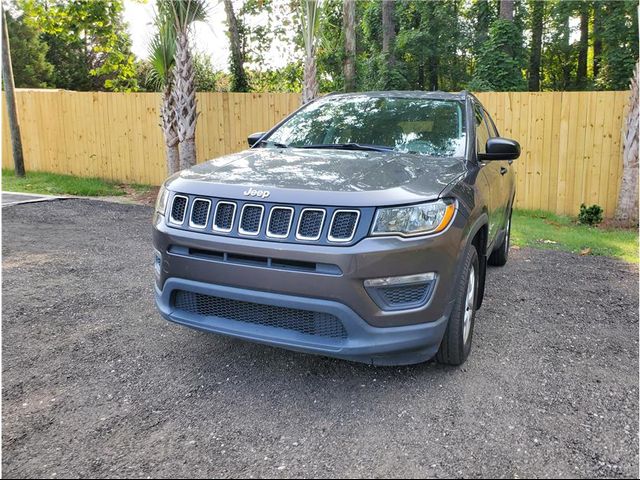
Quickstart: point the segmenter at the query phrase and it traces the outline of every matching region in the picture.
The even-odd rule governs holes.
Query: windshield
[[[343,97],[327,97],[311,104],[293,116],[268,137],[264,143],[267,146],[310,148],[333,145],[339,145],[344,148],[370,146],[397,151],[443,157],[465,156],[465,125],[463,113],[463,102],[455,100],[441,100],[393,97],[374,97],[366,95]]]

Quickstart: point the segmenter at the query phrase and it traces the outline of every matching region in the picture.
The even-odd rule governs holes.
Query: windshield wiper
[[[288,148],[288,145],[282,143],[269,141],[270,140],[261,140],[257,145],[273,146],[279,148]]]
[[[316,144],[308,145],[296,146],[296,148],[312,149],[336,149],[349,150],[372,151],[385,152],[394,150],[392,147],[372,145],[366,145],[355,143],[337,143],[335,144]]]

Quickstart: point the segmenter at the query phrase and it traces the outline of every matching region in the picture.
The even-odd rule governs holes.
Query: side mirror
[[[493,138],[489,138],[486,144],[486,153],[478,154],[478,160],[482,161],[499,160],[516,160],[520,155],[520,151],[521,151],[519,143],[514,140],[500,137],[495,137]]]
[[[265,132],[258,132],[252,134],[248,136],[247,141],[248,141],[248,145],[251,147],[256,144],[261,137],[264,136]]]

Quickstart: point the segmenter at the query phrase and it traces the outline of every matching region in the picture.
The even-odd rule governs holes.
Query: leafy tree
[[[133,55],[130,50],[131,42],[122,18],[123,0],[20,0],[17,5],[24,13],[25,21],[37,30],[42,32],[41,38],[48,46],[46,53],[46,60],[53,65],[51,83],[54,87],[76,90],[98,90],[129,91],[137,89],[136,72]]]
[[[476,70],[472,81],[469,85],[469,89],[478,90],[511,91],[526,90],[526,83],[523,76],[524,52],[522,45],[522,36],[521,32],[513,21],[500,18],[495,20],[490,29],[488,40],[484,43],[479,52]]]
[[[613,90],[624,90],[629,88],[629,83],[634,71],[635,64],[638,58],[638,25],[637,2],[630,0],[622,1],[608,1],[601,6],[603,12],[601,37],[602,45],[602,50],[600,58],[600,68],[596,80],[597,85],[602,89]]]
[[[230,42],[230,63],[232,78],[232,91],[245,92],[249,91],[249,85],[245,71],[244,64],[245,60],[244,47],[244,29],[238,20],[234,11],[233,5],[231,0],[224,0],[224,5],[227,18],[228,31],[228,35]]]
[[[46,59],[48,45],[42,41],[36,28],[26,22],[23,15],[14,18],[7,12],[6,20],[11,51],[11,60],[16,88],[46,88],[51,81],[53,67]]]

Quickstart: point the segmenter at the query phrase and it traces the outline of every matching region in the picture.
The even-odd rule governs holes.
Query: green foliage
[[[303,75],[303,63],[300,61],[290,63],[279,69],[272,69],[263,71],[247,70],[252,92],[300,92],[301,90]]]
[[[18,8],[24,12],[25,22],[41,34],[40,40],[47,44],[46,59],[53,67],[50,84],[55,87],[76,90],[96,90],[131,91],[137,89],[136,72],[133,56],[130,51],[131,43],[122,18],[123,0],[52,0],[18,0]]]
[[[14,19],[8,12],[6,17],[10,48],[12,66],[14,74],[14,80],[16,88],[43,88],[48,87],[54,67],[45,59],[48,48],[47,44],[42,41],[36,28],[24,21],[24,14]]]
[[[617,258],[632,263],[638,263],[638,229],[605,228],[601,227],[594,228],[584,225],[576,224],[575,218],[553,214],[548,212],[524,210],[514,210],[512,220],[511,240],[513,245],[544,249],[562,250],[578,254],[603,255]]]
[[[526,90],[526,84],[523,72],[525,58],[522,46],[522,33],[513,22],[499,18],[492,25],[489,31],[489,38],[482,46],[478,58],[477,66],[473,79],[475,85],[489,87],[495,91],[513,91]]]
[[[603,10],[603,25],[602,34],[603,48],[601,60],[602,64],[602,69],[596,81],[600,88],[608,90],[625,90],[629,88],[629,84],[635,64],[638,59],[638,2],[633,0],[603,2],[601,6]]]
[[[578,217],[578,223],[591,226],[597,225],[601,223],[603,219],[603,210],[600,206],[595,204],[588,207],[583,203],[580,207],[580,211]]]
[[[127,193],[115,182],[109,181],[97,178],[84,178],[66,175],[43,172],[28,172],[24,178],[16,177],[13,170],[2,169],[2,187],[3,191],[38,193],[54,195],[106,196],[118,196]]]
[[[223,73],[215,70],[210,57],[202,53],[196,52],[193,56],[196,92],[211,92],[220,91],[219,83]],[[152,64],[152,60],[137,61],[135,66],[139,88],[143,91],[161,91],[164,85],[159,79],[157,67]]]

